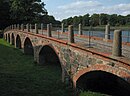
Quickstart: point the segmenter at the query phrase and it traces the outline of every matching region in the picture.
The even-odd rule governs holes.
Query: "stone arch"
[[[16,40],[16,48],[22,49],[20,48],[22,48],[21,45],[21,39],[19,35],[17,35]]]
[[[38,54],[39,56],[38,55],[39,59],[38,57],[38,63],[41,64],[45,65],[48,64],[52,64],[50,65],[54,66],[52,65],[60,67],[61,70],[60,70],[62,74],[61,78],[62,76],[62,82],[64,82],[65,76],[66,74],[65,73],[66,71],[64,67],[61,62],[60,57],[59,59],[58,53],[54,47],[50,44],[51,45],[45,45],[41,47]]]
[[[5,39],[7,42],[7,34],[5,34]]]
[[[42,47],[39,52],[39,64],[46,64],[53,63],[54,64],[59,63],[60,65],[60,60],[57,53],[54,48],[53,46],[49,45],[46,45],[42,46]]]
[[[8,33],[8,41],[10,44],[10,33]]]
[[[33,46],[31,40],[27,37],[24,42],[24,54],[29,55],[34,55],[34,51]]]
[[[12,32],[11,39],[11,44],[14,45],[15,43],[15,38],[13,33]]]
[[[130,78],[128,73],[125,72],[118,69],[113,69],[112,67],[105,65],[95,65],[90,68],[84,68],[83,70],[79,70],[75,76],[73,78],[74,85],[76,89],[86,91],[88,90],[98,92],[104,93],[109,95],[120,96],[124,96],[122,95],[129,96],[130,96],[130,83],[127,82],[124,78]],[[125,77],[124,77],[124,73],[127,76]],[[119,92],[120,90],[120,94]],[[120,72],[117,72],[118,71]]]

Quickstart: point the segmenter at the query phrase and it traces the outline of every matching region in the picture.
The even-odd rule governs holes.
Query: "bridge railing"
[[[35,34],[39,34],[63,40],[65,40],[71,43],[76,43],[80,45],[82,44],[83,47],[91,47],[96,48],[103,52],[107,52],[112,54],[112,50],[113,50],[117,48],[116,46],[120,46],[118,47],[120,48],[116,50],[122,51],[120,52],[125,56],[130,58],[130,48],[126,47],[123,45],[123,47],[120,47],[125,42],[126,43],[130,43],[130,32],[126,31],[128,32],[121,31],[122,34],[118,34],[118,35],[120,42],[118,42],[115,40],[116,43],[121,43],[121,45],[120,44],[112,44],[112,42],[114,43],[114,34],[115,32],[110,31],[110,24],[106,25],[105,32],[103,31],[94,31],[91,25],[90,28],[88,31],[84,31],[82,30],[82,26],[83,25],[79,24],[78,29],[79,30],[75,31],[73,26],[71,24],[66,31],[65,27],[64,29],[64,25],[63,23],[59,26],[60,25],[48,24],[30,24],[22,25],[24,24],[19,25],[19,24],[12,25],[6,28],[5,31],[12,29],[15,30],[21,30],[27,32],[31,32]],[[123,39],[123,43],[122,42]],[[103,50],[100,50],[101,49]],[[120,49],[122,50],[119,50]]]

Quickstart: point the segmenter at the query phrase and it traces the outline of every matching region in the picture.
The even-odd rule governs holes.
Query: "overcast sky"
[[[116,14],[125,15],[130,14],[130,0],[41,0],[46,4],[45,8],[46,8],[49,14],[49,15],[53,15],[57,20],[61,20],[72,16],[72,17],[75,16],[83,15],[89,13],[90,15],[94,13],[99,13]]]

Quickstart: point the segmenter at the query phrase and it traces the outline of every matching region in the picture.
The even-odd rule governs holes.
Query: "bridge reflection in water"
[[[100,38],[89,36],[85,36],[80,34],[76,34],[74,35],[72,26],[69,26],[69,33],[59,32],[52,30],[52,26],[49,25],[47,30],[38,30],[37,25],[34,31],[34,29],[30,29],[31,32],[28,32],[28,29],[8,29],[8,28],[5,30],[4,37],[6,40],[17,48],[23,48],[25,54],[34,56],[34,61],[42,65],[51,64],[49,65],[56,66],[60,66],[60,68],[62,72],[62,81],[66,83],[67,82],[69,83],[76,89],[80,92],[80,90],[89,90],[102,93],[109,94],[115,96],[130,96],[130,47],[128,42],[126,43],[122,43],[120,38],[121,34],[121,30],[116,30],[115,33],[116,41],[118,40],[121,42],[116,42],[114,47],[112,43],[115,41],[108,40],[110,36],[106,36],[105,40]],[[119,45],[120,46],[115,46],[115,45]],[[26,27],[29,28],[31,27]],[[90,41],[91,38],[91,43]]]

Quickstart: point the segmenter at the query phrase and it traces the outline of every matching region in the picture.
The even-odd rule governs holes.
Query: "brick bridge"
[[[11,29],[5,30],[4,37],[9,43],[13,45],[17,48],[23,49],[24,53],[29,55],[33,55],[34,57],[34,61],[38,63],[39,64],[56,64],[61,66],[62,74],[62,81],[64,82],[68,82],[66,81],[71,80],[74,87],[80,87],[85,88],[85,83],[90,84],[85,81],[83,81],[84,79],[89,80],[90,78],[94,80],[104,78],[109,81],[113,80],[110,78],[116,78],[116,83],[120,83],[123,81],[129,82],[130,84],[130,59],[126,57],[124,57],[112,56],[112,54],[107,52],[106,53],[96,49],[97,48],[86,47],[82,46],[78,43],[77,42],[73,42],[72,37],[69,43],[66,39],[62,39],[62,37],[68,33],[62,33],[60,32],[59,34],[61,34],[61,39],[55,38],[55,36],[50,33],[49,33],[51,29],[48,24],[48,28],[46,32],[46,30],[39,30],[39,33],[42,32],[46,33],[44,34],[38,34],[38,31],[36,27],[35,29],[35,33],[28,29],[21,29],[24,28],[18,29],[13,28]],[[81,38],[85,36],[83,36],[77,36],[77,38]],[[70,27],[69,31],[73,31]],[[119,78],[121,79],[117,79],[117,78]],[[56,34],[57,34],[57,33],[53,33]],[[105,42],[107,41],[102,41]],[[85,76],[90,76],[88,77]]]

